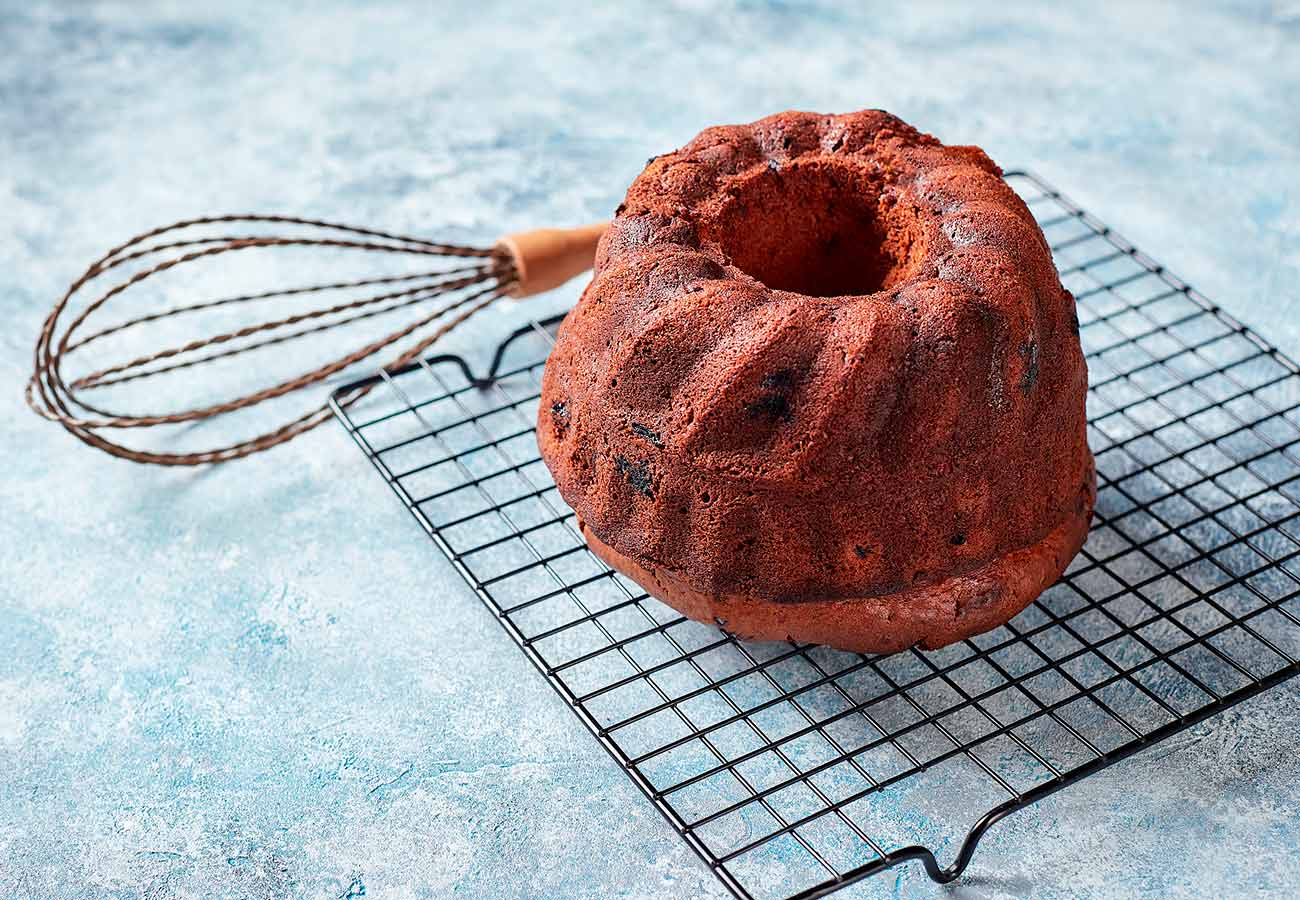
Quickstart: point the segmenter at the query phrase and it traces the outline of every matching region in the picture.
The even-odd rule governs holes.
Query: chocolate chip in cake
[[[793,413],[788,397],[794,386],[794,372],[788,368],[771,372],[764,378],[760,385],[764,393],[744,407],[751,417],[763,417],[788,423],[793,420]]]
[[[746,406],[746,411],[753,417],[764,417],[788,423],[794,418],[787,399],[779,394],[766,394]]]
[[[636,491],[649,498],[653,498],[652,481],[648,464],[643,461],[631,461],[618,454],[615,458],[615,463],[618,470]]]
[[[656,447],[662,448],[663,444],[661,438],[655,431],[640,423],[636,422],[632,422],[630,426],[632,432],[649,442]]]
[[[552,404],[551,409],[551,414],[553,429],[557,436],[561,436],[567,431],[569,424],[569,412],[566,401],[557,401]]]
[[[1038,379],[1039,369],[1039,346],[1036,340],[1032,339],[1020,347],[1019,354],[1027,360],[1026,371],[1022,377],[1020,386],[1023,393],[1029,393]]]
[[[794,374],[792,370],[788,369],[782,369],[773,372],[764,377],[761,386],[765,389],[785,392],[793,388],[794,384]]]

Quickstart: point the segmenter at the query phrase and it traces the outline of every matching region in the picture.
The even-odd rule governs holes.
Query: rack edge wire
[[[595,739],[713,874],[738,898],[751,898],[751,894],[692,834],[677,823],[674,816],[643,776],[621,759],[619,751],[594,720],[568,697],[563,686],[547,673],[547,665],[512,622],[496,613],[485,590],[434,526],[413,507],[381,460],[368,448],[339,401],[353,392],[426,365],[449,364],[458,367],[469,384],[482,387],[498,378],[504,355],[516,339],[558,321],[563,314],[525,325],[508,336],[497,347],[485,375],[476,376],[465,359],[452,353],[432,356],[390,372],[381,372],[352,381],[331,392],[329,409],[392,490],[415,517],[459,575]],[[943,866],[929,848],[919,845],[903,847],[790,896],[789,900],[810,900],[825,897],[861,880],[908,862],[920,862],[930,879],[943,885],[959,878],[969,866],[984,835],[999,821],[1255,696],[1300,675],[1300,662],[1294,662],[1121,746],[988,810],[967,832],[951,865]],[[1024,178],[1116,248],[1230,328],[1246,337],[1295,375],[1300,376],[1300,366],[1277,348],[1152,259],[1109,226],[1087,212],[1039,176],[1025,169],[1007,170],[1005,178]]]

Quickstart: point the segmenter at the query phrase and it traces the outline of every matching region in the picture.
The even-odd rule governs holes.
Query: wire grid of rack
[[[504,628],[624,771],[737,897],[817,897],[907,860],[919,860],[935,881],[951,881],[966,868],[982,835],[997,820],[1300,672],[1300,367],[1036,176],[1012,172],[1006,178],[1026,200],[1051,243],[1063,282],[1077,297],[1082,340],[1090,369],[1089,438],[1098,466],[1099,496],[1090,539],[1061,580],[1008,625],[942,650],[869,657],[802,644],[740,642],[715,627],[689,622],[609,569],[587,550],[537,451],[534,433],[540,378],[556,322],[533,323],[500,345],[487,376],[479,380],[461,357],[440,356],[342,388],[335,395],[335,413],[379,472]],[[364,383],[382,385],[360,404],[343,409],[336,400]]]

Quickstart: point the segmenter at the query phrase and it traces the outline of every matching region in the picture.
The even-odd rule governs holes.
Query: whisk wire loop
[[[58,423],[82,442],[122,459],[168,466],[190,466],[236,459],[287,442],[330,418],[324,403],[250,438],[199,451],[171,452],[131,447],[100,432],[199,422],[243,410],[315,385],[370,357],[408,341],[413,343],[386,363],[392,368],[407,364],[464,321],[518,288],[518,271],[511,255],[498,249],[463,246],[326,221],[280,215],[228,215],[188,219],[142,233],[110,249],[73,282],[45,320],[35,345],[33,374],[26,387],[26,401],[37,414]],[[139,313],[84,334],[89,318],[149,279],[178,267],[236,252],[274,248],[327,249],[448,259],[453,265],[435,270],[330,281],[316,284],[250,292]],[[128,413],[111,411],[84,396],[85,392],[172,373],[348,326],[413,307],[423,307],[414,320],[304,373],[218,403],[199,404],[177,412]],[[214,310],[309,295],[382,286],[402,288],[278,316],[192,339],[118,363],[94,366],[89,373],[73,377],[64,374],[68,358],[110,337],[143,326]],[[240,234],[184,236],[177,233],[210,225],[286,225],[312,230],[308,236]],[[145,266],[107,287],[77,311],[73,302],[93,283],[103,284],[113,272],[136,262]],[[366,388],[343,400],[351,404],[366,394]]]

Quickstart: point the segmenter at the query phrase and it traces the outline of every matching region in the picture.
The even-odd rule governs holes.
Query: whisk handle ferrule
[[[593,266],[597,245],[608,226],[607,222],[567,229],[545,228],[505,235],[497,241],[494,250],[511,260],[518,275],[508,293],[512,298],[524,298],[556,288]]]

